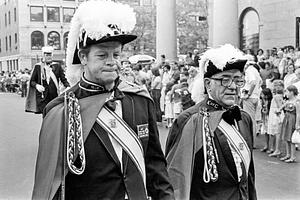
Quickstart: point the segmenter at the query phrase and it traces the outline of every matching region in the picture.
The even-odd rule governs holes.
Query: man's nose
[[[116,60],[113,56],[112,54],[110,57],[109,55],[106,61],[106,65],[112,66],[116,64]]]

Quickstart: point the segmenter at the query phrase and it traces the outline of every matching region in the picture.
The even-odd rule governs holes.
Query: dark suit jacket
[[[244,171],[240,182],[238,182],[238,178],[236,168],[232,154],[225,135],[217,128],[214,133],[214,140],[218,154],[219,159],[219,163],[217,164],[217,168],[219,176],[218,181],[206,183],[203,180],[203,171],[204,161],[202,148],[196,153],[194,162],[192,182],[191,184],[190,199],[198,199],[209,200],[213,199],[224,200],[248,200],[246,199],[254,200],[257,198],[254,180],[255,175],[252,154],[251,157],[251,161],[248,175]],[[207,108],[209,112],[216,110],[215,108],[206,104],[207,99],[202,102],[192,107],[181,114],[174,123],[170,131],[166,147],[166,156],[172,148],[176,146],[181,137],[184,133],[182,131],[185,125],[192,116],[198,113],[199,109],[203,107]],[[241,114],[242,120],[238,121],[239,130],[241,134],[246,141],[252,153],[252,144],[253,140],[252,135],[252,122],[250,117],[246,112],[242,111]]]
[[[38,84],[42,85],[45,87],[45,91],[43,93],[43,97],[42,99],[42,94],[40,92],[36,92],[36,98],[38,111],[35,113],[42,113],[43,110],[48,103],[52,100],[58,96],[57,90],[60,88],[56,88],[56,87],[52,79],[50,77],[49,85],[47,82],[44,77],[42,80],[41,70],[43,65],[44,64],[38,63],[37,63],[34,67],[30,80],[30,88],[28,89],[32,89],[36,90],[35,86]],[[60,80],[65,87],[69,87],[70,86],[65,76],[64,70],[63,69],[59,63],[54,63],[54,62],[50,64],[50,66],[55,76],[56,76],[58,83]]]
[[[123,150],[122,162],[124,167],[122,173],[119,161],[107,133],[95,122],[95,117],[103,105],[101,94],[92,94],[75,85],[71,90],[74,91],[80,102],[82,112],[84,139],[85,137],[86,167],[85,172],[80,176],[69,173],[66,177],[66,199],[78,200],[89,199],[124,199],[126,192],[131,199],[141,200],[146,198],[142,186],[142,180],[137,169],[127,154]],[[160,146],[154,111],[154,106],[151,99],[132,93],[125,93],[125,96],[122,100],[122,111],[124,120],[138,135],[137,125],[148,124],[149,135],[140,137],[145,154],[146,178],[146,182],[148,195],[155,199],[174,199],[172,185],[171,187],[166,169],[166,162]],[[58,157],[45,162],[45,157],[48,153],[47,148],[52,148],[53,144],[59,144],[60,136],[54,138],[49,135],[53,133],[48,133],[51,141],[47,138],[46,127],[50,127],[53,124],[60,124],[57,122],[51,122],[53,119],[62,120],[60,109],[64,97],[59,97],[48,104],[45,110],[45,118],[47,122],[51,124],[43,125],[40,138],[40,147],[37,162],[35,184],[33,194],[33,199],[43,199],[43,196],[52,196],[54,191],[56,192],[60,183],[59,169],[54,172],[53,168],[60,169],[61,162],[54,166],[47,166],[62,159]],[[42,178],[44,171],[52,171],[52,173],[43,178],[50,180],[50,183]],[[44,140],[48,140],[47,145],[41,146]],[[60,146],[58,155],[62,155]],[[92,128],[85,128],[88,126]]]

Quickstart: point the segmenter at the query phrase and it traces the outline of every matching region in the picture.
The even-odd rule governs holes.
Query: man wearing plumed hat
[[[31,75],[29,89],[29,93],[27,97],[25,112],[33,112],[37,114],[41,114],[46,105],[52,100],[58,96],[60,92],[59,81],[63,84],[66,89],[70,86],[69,83],[65,77],[65,73],[64,70],[59,63],[53,61],[53,52],[54,50],[52,46],[43,46],[42,49],[43,56],[42,58],[42,62],[35,65],[33,71]],[[33,89],[36,92],[32,92]]]
[[[36,165],[35,178],[32,199],[43,199],[100,200],[104,199],[119,200],[174,199],[173,190],[166,169],[166,162],[160,145],[154,110],[154,103],[145,89],[119,79],[120,61],[123,45],[134,40],[138,36],[127,34],[135,27],[135,12],[127,5],[110,1],[98,1],[92,0],[81,3],[72,19],[67,48],[67,77],[72,86],[68,91],[48,104],[44,111],[44,117],[40,134],[38,155]]]
[[[254,180],[254,168],[252,150],[253,145],[252,124],[251,117],[236,105],[239,89],[244,86],[245,82],[243,73],[245,65],[247,61],[241,51],[228,44],[220,47],[207,50],[202,56],[200,62],[199,71],[192,90],[194,101],[198,102],[196,105],[183,112],[175,121],[171,129],[167,140],[166,149],[169,176],[174,189],[175,198],[179,200],[193,199],[209,200],[213,199],[232,200],[256,200],[256,192]]]

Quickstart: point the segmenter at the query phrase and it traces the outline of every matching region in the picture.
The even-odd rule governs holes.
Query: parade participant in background
[[[234,199],[239,200],[253,200],[257,199],[254,181],[254,167],[252,155],[253,138],[252,129],[252,121],[250,116],[235,105],[239,88],[243,87],[245,83],[243,76],[244,67],[247,60],[245,60],[242,52],[231,45],[227,44],[218,48],[208,50],[203,54],[199,68],[200,72],[204,76],[198,78],[203,80],[202,84],[194,85],[201,91],[204,83],[208,96],[208,98],[185,111],[175,120],[168,137],[166,145],[166,151],[169,175],[174,188],[175,199],[185,200],[188,199],[194,200],[198,199],[207,200],[213,199],[232,200]]]
[[[26,102],[26,106],[25,111],[28,112],[33,112],[37,114],[42,114],[43,110],[48,103],[59,95],[59,82],[60,80],[66,89],[70,86],[69,83],[65,77],[65,74],[63,69],[59,63],[53,62],[53,47],[46,46],[42,48],[43,57],[42,63],[37,63],[34,67],[32,74],[31,74],[29,91]],[[31,109],[28,104],[35,104],[36,108]]]
[[[108,199],[121,200],[128,199],[133,200],[160,199],[168,200],[174,199],[173,192],[166,169],[166,162],[160,144],[156,123],[154,103],[147,91],[136,85],[123,82],[119,79],[120,56],[122,52],[122,46],[136,39],[135,35],[127,34],[134,28],[136,19],[133,9],[127,5],[110,1],[96,1],[90,0],[80,4],[72,19],[67,49],[67,76],[71,84],[77,83],[62,96],[54,100],[46,107],[40,136],[33,194],[33,199],[52,199],[60,194],[65,194],[65,199],[76,200],[89,200]],[[65,130],[67,134],[65,150],[63,143]]]

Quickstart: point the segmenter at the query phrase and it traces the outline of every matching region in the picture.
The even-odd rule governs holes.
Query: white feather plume
[[[74,52],[78,43],[85,39],[80,37],[84,31],[87,37],[97,40],[108,34],[114,35],[113,31],[107,26],[111,24],[116,25],[122,32],[127,33],[133,30],[136,23],[136,19],[134,10],[129,5],[113,2],[110,0],[90,0],[80,4],[72,19],[69,33],[68,37],[68,41],[66,55],[66,67],[67,65],[66,74],[67,78],[71,85],[73,85],[80,80],[81,75],[83,71],[83,67],[79,64],[80,65],[72,65]]]
[[[245,59],[244,53],[230,44],[226,44],[217,48],[213,48],[209,49],[202,55],[201,59],[206,60],[210,60],[216,67],[222,71],[226,64],[228,62],[235,59]],[[205,67],[205,71],[206,71],[207,63],[206,63]]]

